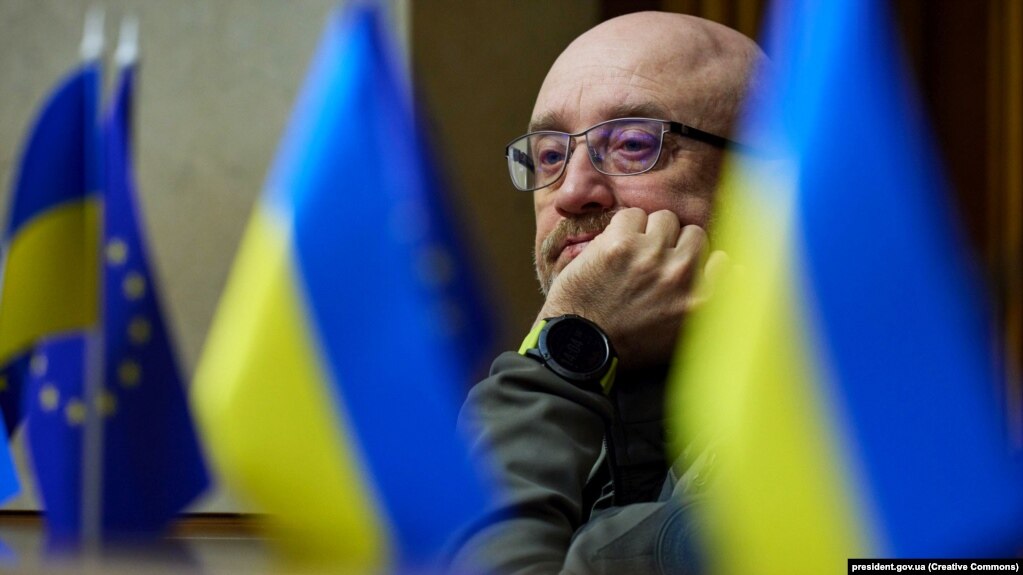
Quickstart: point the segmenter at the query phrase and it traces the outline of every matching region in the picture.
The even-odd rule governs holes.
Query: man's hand
[[[640,367],[669,361],[673,353],[683,316],[708,298],[706,289],[694,290],[693,286],[700,278],[708,242],[705,231],[694,224],[682,228],[676,215],[666,209],[648,214],[638,208],[628,208],[616,213],[604,231],[590,242],[584,251],[564,268],[554,281],[538,319],[573,313],[594,321],[607,333],[616,349],[621,365],[627,368]],[[725,255],[718,251],[708,261],[707,270],[710,274],[728,264]]]

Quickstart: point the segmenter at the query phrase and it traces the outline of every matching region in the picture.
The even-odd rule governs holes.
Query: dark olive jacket
[[[508,574],[559,573],[587,574],[592,573],[689,573],[699,571],[693,533],[692,494],[700,478],[691,472],[680,478],[668,467],[664,436],[664,389],[666,369],[618,373],[610,395],[584,390],[555,374],[535,360],[512,352],[501,354],[492,365],[490,376],[473,387],[459,417],[459,427],[472,438],[472,450],[491,465],[502,493],[499,502],[468,531],[452,558],[452,572]]]

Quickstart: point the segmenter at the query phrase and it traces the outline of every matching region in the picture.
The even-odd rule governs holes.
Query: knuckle
[[[648,216],[646,212],[639,208],[633,207],[627,207],[629,208],[624,208],[616,212],[612,217],[612,222],[617,220],[620,224],[623,221],[631,221],[646,222]]]
[[[694,224],[688,224],[682,229],[683,233],[695,239],[706,240],[707,236],[706,232],[701,226]]]
[[[703,228],[694,224],[689,224],[682,228],[680,235],[679,246],[683,245],[697,247],[701,247],[707,243],[707,234]]]
[[[655,217],[659,219],[671,220],[678,221],[677,215],[673,212],[667,209],[660,209],[650,214],[651,219]]]
[[[611,257],[621,257],[627,254],[633,250],[632,242],[627,236],[618,236],[611,238],[607,245],[606,252]]]
[[[659,210],[648,215],[648,227],[669,227],[674,226],[676,229],[678,226],[678,218],[673,212],[666,210]]]

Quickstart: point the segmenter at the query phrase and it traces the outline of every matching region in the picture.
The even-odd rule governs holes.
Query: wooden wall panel
[[[974,251],[985,272],[994,325],[998,336],[992,355],[1002,373],[1002,384],[997,391],[1003,400],[1008,433],[1017,449],[1023,449],[1023,396],[1020,379],[1023,356],[1023,233],[1023,95],[1021,48],[1023,41],[1023,4],[1015,0],[988,0],[984,2],[962,2],[955,0],[899,0],[898,13],[926,105],[944,155],[945,165],[953,186],[961,220]]]
[[[668,11],[695,15],[724,24],[737,30],[750,37],[755,38],[759,35],[759,31],[766,4],[763,0],[663,0],[661,9]]]
[[[477,268],[501,327],[496,350],[516,349],[533,322],[542,304],[531,257],[535,230],[532,195],[516,191],[509,181],[503,147],[510,139],[525,132],[537,92],[555,58],[576,37],[599,22],[600,4],[595,0],[559,0],[555,2],[496,0],[476,3],[459,0],[412,2],[411,45],[416,82],[430,109],[432,142],[438,147],[453,186],[457,212],[467,224],[464,233],[479,264]]]
[[[990,73],[987,86],[989,139],[988,144],[988,189],[991,199],[987,216],[989,243],[992,248],[988,258],[992,268],[998,272],[996,284],[999,317],[1002,322],[1004,367],[1006,384],[1006,403],[1010,435],[1017,449],[1023,449],[1023,321],[1023,4],[1015,0],[992,0],[987,5],[988,27],[987,60]]]

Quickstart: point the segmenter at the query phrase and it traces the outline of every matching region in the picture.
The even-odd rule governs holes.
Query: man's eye
[[[636,130],[621,134],[615,138],[613,149],[618,152],[633,154],[640,154],[650,151],[656,147],[657,142],[655,137],[644,132]]]
[[[564,158],[564,154],[558,150],[548,150],[546,151],[541,151],[538,156],[539,163],[546,166],[550,166],[558,164],[562,162]]]
[[[650,148],[649,143],[638,139],[630,139],[622,143],[622,149],[626,151],[635,152],[641,151]]]

